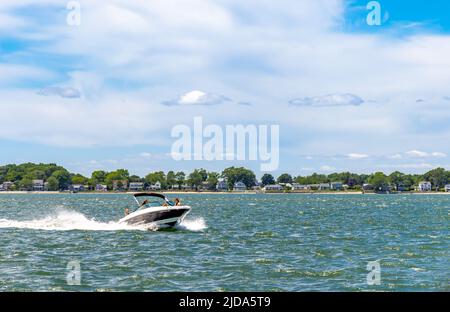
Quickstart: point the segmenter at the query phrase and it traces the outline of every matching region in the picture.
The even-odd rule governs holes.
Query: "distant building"
[[[228,189],[228,185],[226,179],[219,179],[219,180],[216,186],[216,190],[219,191],[227,191]]]
[[[33,191],[44,191],[44,180],[33,180],[32,183],[33,186],[32,187]]]
[[[69,190],[75,193],[80,192],[82,192],[86,190],[85,186],[80,184],[74,184],[69,187]]]
[[[308,185],[304,185],[297,183],[293,183],[292,186],[292,190],[295,191],[305,191],[310,190],[310,187]]]
[[[242,182],[241,181],[234,183],[233,190],[234,191],[246,191],[247,189],[246,185]]]
[[[265,192],[266,191],[283,191],[283,186],[279,184],[276,184],[272,185],[267,185],[263,188]]]
[[[343,183],[341,182],[331,182],[330,184],[330,188],[333,190],[343,190],[344,188]]]
[[[156,183],[152,184],[147,188],[150,190],[160,190],[161,188],[161,184],[158,180]]]
[[[401,183],[397,185],[395,186],[397,187],[395,187],[398,192],[402,192],[409,191],[409,188],[404,185]]]
[[[101,184],[97,184],[95,188],[95,191],[101,192],[105,192],[109,189],[107,189],[107,185]]]
[[[114,180],[113,183],[113,190],[116,191],[120,191],[128,189],[128,180]]]
[[[1,186],[1,190],[4,191],[9,191],[12,187],[14,184],[13,182],[7,181],[8,182],[3,182],[0,186]]]
[[[419,183],[418,187],[418,191],[423,192],[428,192],[432,190],[432,186],[431,182],[425,181],[423,181]]]
[[[318,189],[319,190],[327,190],[331,189],[331,187],[330,183],[320,183]]]
[[[144,183],[142,182],[130,182],[129,185],[129,190],[134,192],[138,191],[142,191],[144,188]]]
[[[445,192],[450,192],[450,184],[446,184],[448,185],[445,185]]]
[[[374,186],[372,184],[364,183],[363,186],[363,190],[366,191],[372,191],[374,190]]]

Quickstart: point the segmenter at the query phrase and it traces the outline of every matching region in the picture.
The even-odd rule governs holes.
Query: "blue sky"
[[[315,1],[231,1],[170,0],[166,1],[78,1],[81,6],[81,22],[79,26],[67,26],[67,1],[3,0],[0,5],[0,164],[26,162],[57,162],[76,172],[87,174],[97,169],[129,168],[132,173],[142,175],[155,170],[191,170],[199,167],[219,171],[231,165],[241,165],[253,168],[260,177],[259,161],[174,161],[170,155],[173,139],[170,135],[172,127],[181,124],[192,125],[194,116],[201,116],[206,124],[231,125],[280,125],[280,167],[274,174],[289,172],[295,175],[340,171],[371,172],[379,170],[385,171],[424,172],[438,166],[450,168],[448,141],[450,137],[450,59],[450,1],[411,1],[389,0],[380,1],[382,18],[381,26],[369,26],[366,22],[368,1],[319,0]],[[202,94],[198,101],[181,101],[193,94]]]

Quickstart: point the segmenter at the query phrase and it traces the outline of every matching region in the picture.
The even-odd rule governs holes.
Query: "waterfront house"
[[[344,189],[343,183],[341,182],[331,182],[330,185],[330,189],[333,190],[339,190],[339,191]]]
[[[157,183],[151,184],[149,185],[148,189],[151,190],[161,190],[161,185],[160,181],[155,182]]]
[[[417,191],[424,192],[428,192],[432,190],[432,186],[431,182],[427,181],[423,181],[421,182],[420,182],[417,189],[419,190]]]
[[[13,187],[14,183],[10,181],[6,181],[5,183],[4,181],[2,185],[1,183],[2,190],[4,191],[8,191]]]
[[[364,183],[363,186],[363,190],[366,191],[372,191],[374,190],[374,186],[372,184]]]
[[[122,191],[127,189],[128,187],[128,180],[114,180],[113,183],[113,190],[116,191]]]
[[[44,180],[33,180],[32,183],[32,187],[33,191],[44,191]]]
[[[82,192],[86,190],[85,186],[80,184],[74,184],[69,187],[69,190],[75,193]]]
[[[134,191],[132,192],[141,191],[144,189],[144,183],[142,182],[130,182],[129,185],[129,191]]]
[[[233,191],[246,191],[247,187],[246,186],[243,182],[239,181],[235,183],[234,182]]]
[[[227,191],[228,189],[228,185],[226,179],[221,179],[223,178],[219,179],[217,184],[216,186],[216,190],[219,191]]]
[[[279,184],[275,184],[273,185],[267,185],[263,188],[265,192],[270,191],[283,191],[283,186],[282,186]]]
[[[304,185],[297,183],[292,183],[292,191],[305,191],[310,190],[310,187],[308,185]]]
[[[330,183],[320,183],[318,189],[319,190],[329,190],[331,188]]]
[[[450,192],[450,184],[446,184],[448,185],[445,185],[445,192]]]
[[[95,191],[102,192],[106,192],[107,190],[107,185],[101,184],[97,184],[95,188]]]

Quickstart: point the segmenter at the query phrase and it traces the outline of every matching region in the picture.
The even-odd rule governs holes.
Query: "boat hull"
[[[175,226],[181,222],[184,218],[190,211],[190,206],[181,206],[179,207],[156,207],[144,209],[134,212],[123,218],[118,223],[126,223],[130,225],[143,225],[147,224],[151,225],[155,225],[159,227],[171,227]]]

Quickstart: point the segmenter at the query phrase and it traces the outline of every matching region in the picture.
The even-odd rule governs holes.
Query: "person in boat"
[[[180,199],[179,198],[175,198],[175,206],[180,206],[181,204]]]
[[[140,207],[143,207],[149,203],[149,200],[147,199],[145,199],[142,203]]]
[[[127,208],[129,207],[125,208],[125,216],[129,215],[129,208]]]

